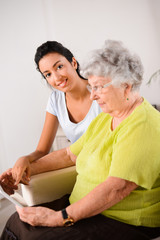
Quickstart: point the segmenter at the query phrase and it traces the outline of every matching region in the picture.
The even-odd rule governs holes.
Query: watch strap
[[[62,213],[63,219],[67,219],[68,217],[68,215],[66,209],[62,209],[61,211]]]
[[[63,225],[66,226],[72,226],[74,224],[74,220],[69,216],[68,215],[66,209],[62,209],[61,211],[63,219]]]

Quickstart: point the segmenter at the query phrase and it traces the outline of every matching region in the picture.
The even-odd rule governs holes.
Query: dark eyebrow
[[[59,64],[60,60],[58,60],[58,61],[54,63],[53,67],[55,67],[58,62]],[[42,73],[43,74],[45,73],[50,71],[47,70]]]

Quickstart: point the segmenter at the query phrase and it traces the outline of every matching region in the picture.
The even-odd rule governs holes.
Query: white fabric
[[[68,140],[70,140],[71,143],[73,143],[83,135],[83,134],[87,129],[92,120],[101,112],[103,111],[101,109],[95,100],[93,102],[88,113],[84,119],[80,122],[78,123],[74,123],[70,121],[66,105],[65,97],[65,93],[57,90],[55,91],[53,91],[48,101],[46,111],[56,116],[57,116],[59,122]]]

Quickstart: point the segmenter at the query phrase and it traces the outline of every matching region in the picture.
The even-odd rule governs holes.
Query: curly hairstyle
[[[85,77],[87,78],[92,75],[99,76],[107,77],[111,77],[112,81],[113,81],[113,85],[119,87],[122,83],[127,83],[132,85],[132,90],[137,90],[139,89],[143,79],[143,66],[140,59],[137,55],[131,53],[128,49],[123,46],[122,42],[113,40],[106,40],[104,46],[100,49],[99,49],[92,51],[88,57],[88,61],[87,59],[82,66],[81,70],[81,74]]]

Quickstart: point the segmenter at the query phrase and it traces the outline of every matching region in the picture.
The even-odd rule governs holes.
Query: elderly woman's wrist
[[[53,218],[54,224],[55,227],[60,227],[64,226],[63,223],[63,218],[61,212],[62,211],[56,211],[54,215],[54,220]]]

